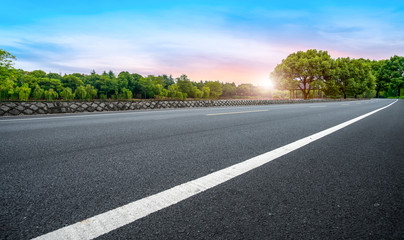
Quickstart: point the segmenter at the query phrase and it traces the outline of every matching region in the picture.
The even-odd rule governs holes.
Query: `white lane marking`
[[[218,185],[263,165],[269,162],[326,136],[350,125],[375,113],[393,105],[397,100],[386,106],[340,124],[296,141],[266,153],[247,160],[210,174],[174,187],[164,191],[144,198],[76,223],[59,229],[35,238],[35,240],[66,239],[92,239],[107,233],[125,225],[129,224],[150,214],[175,204]]]
[[[129,112],[109,113],[102,113],[96,112],[98,113],[88,113],[85,115],[64,116],[59,116],[39,117],[26,118],[8,119],[1,119],[0,122],[9,122],[22,121],[41,120],[59,119],[76,118],[96,117],[101,116],[108,116],[120,114],[126,114],[145,113],[143,112]]]
[[[320,105],[316,106],[310,106],[310,108],[318,108],[327,107],[324,105]]]
[[[223,115],[238,114],[250,113],[261,112],[265,112],[270,110],[255,110],[253,111],[248,111],[236,112],[232,112],[218,113],[210,114],[206,114],[206,116],[212,116]]]

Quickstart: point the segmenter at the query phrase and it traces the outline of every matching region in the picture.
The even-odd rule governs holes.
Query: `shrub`
[[[68,87],[66,87],[60,94],[64,100],[70,100],[74,99],[75,95],[72,93],[72,89]]]
[[[39,100],[43,99],[44,95],[44,89],[43,89],[38,85],[36,85],[36,86],[33,93],[33,97],[35,100]]]
[[[46,99],[50,101],[54,101],[53,100],[58,98],[59,96],[57,92],[52,89],[48,89],[50,90],[47,90],[44,92],[45,98]]]

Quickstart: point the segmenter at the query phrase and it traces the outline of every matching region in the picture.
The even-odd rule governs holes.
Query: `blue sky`
[[[0,47],[18,57],[15,66],[26,70],[42,69],[48,72],[69,73],[77,72],[88,73],[93,69],[97,72],[112,70],[116,73],[124,70],[145,75],[171,74],[175,77],[186,73],[193,81],[206,80],[217,80],[228,82],[262,84],[276,65],[293,52],[315,48],[328,51],[332,57],[345,57],[377,59],[385,59],[395,55],[404,55],[404,3],[400,1],[275,1],[128,1],[117,0],[113,1],[7,1],[3,3],[0,18]]]

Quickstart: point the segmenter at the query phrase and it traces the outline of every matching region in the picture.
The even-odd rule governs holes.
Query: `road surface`
[[[0,118],[1,224],[0,239],[45,239],[48,233],[64,233],[59,229],[77,224],[87,227],[88,219],[110,211],[117,212],[121,207],[177,187],[182,184],[204,177],[299,140],[386,106],[392,105],[282,156],[193,195],[155,211],[130,223],[102,234],[97,239],[353,239],[400,239],[404,234],[404,100],[374,100],[327,103],[162,110]],[[117,219],[102,219],[108,223],[123,221],[125,213]],[[76,236],[87,236],[86,228]],[[146,204],[142,208],[145,212],[150,206]]]

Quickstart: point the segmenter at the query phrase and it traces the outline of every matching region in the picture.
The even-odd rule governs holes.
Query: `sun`
[[[261,80],[258,85],[263,88],[267,90],[273,89],[274,85],[272,81],[270,80],[272,79],[268,79],[264,80]]]

